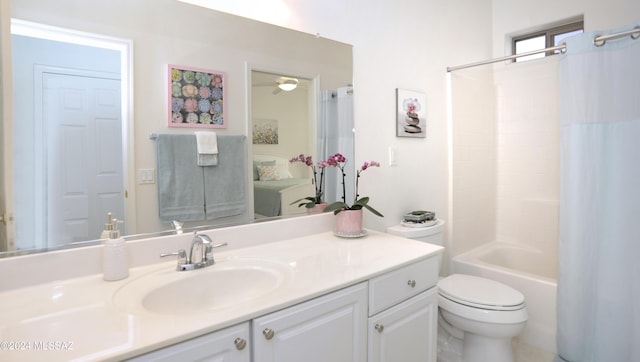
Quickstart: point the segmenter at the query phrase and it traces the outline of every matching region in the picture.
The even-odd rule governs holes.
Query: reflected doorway
[[[130,41],[104,38],[100,36],[16,20],[12,20],[13,108],[13,120],[4,120],[4,129],[13,129],[13,149],[3,151],[13,155],[12,173],[6,174],[5,182],[12,182],[14,200],[12,213],[15,239],[9,240],[7,250],[55,248],[76,242],[98,239],[108,212],[112,212],[115,218],[127,220],[135,208],[134,200],[128,198],[128,169],[131,165],[126,150],[132,148],[133,141],[126,137],[131,133],[129,96],[130,92]]]

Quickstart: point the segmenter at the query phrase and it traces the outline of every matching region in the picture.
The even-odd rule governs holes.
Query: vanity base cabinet
[[[368,336],[369,340],[368,357],[368,362],[436,362],[437,346],[437,291],[435,287],[426,291],[369,318],[368,327]]]
[[[249,341],[249,322],[234,326],[167,347],[127,360],[136,362],[151,361],[157,362],[192,361],[238,362],[251,362],[251,355]]]
[[[363,283],[293,306],[253,320],[252,324],[253,362],[351,362],[366,361],[367,347],[367,302],[368,294],[367,283]]]

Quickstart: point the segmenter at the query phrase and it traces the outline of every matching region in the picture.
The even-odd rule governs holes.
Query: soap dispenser
[[[113,223],[112,213],[110,212],[108,213],[107,214],[107,221],[104,225],[104,228],[100,236],[100,239],[108,239],[112,236],[110,235],[113,230],[114,222]]]
[[[123,279],[129,276],[128,257],[126,251],[126,246],[125,239],[121,237],[118,227],[118,220],[112,217],[110,212],[108,215],[108,221],[102,234],[107,237],[104,243],[103,258],[103,276],[105,281],[114,281]]]

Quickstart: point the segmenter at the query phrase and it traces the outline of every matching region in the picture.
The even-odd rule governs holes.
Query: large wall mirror
[[[163,133],[193,133],[195,129],[167,128],[167,64],[226,72],[226,129],[215,129],[218,135],[245,135],[247,210],[240,215],[199,222],[185,222],[184,229],[247,223],[277,217],[302,215],[304,210],[285,205],[265,207],[256,200],[253,171],[257,161],[287,160],[298,154],[310,155],[319,160],[337,152],[353,156],[352,49],[350,45],[171,0],[95,0],[90,2],[31,0],[12,0],[10,14],[0,13],[3,33],[13,19],[42,25],[73,36],[52,36],[18,31],[2,43],[3,64],[11,63],[11,85],[3,84],[3,105],[12,104],[12,118],[3,110],[2,135],[7,142],[3,142],[2,159],[13,164],[3,177],[0,213],[14,216],[6,225],[0,226],[0,256],[63,247],[89,245],[98,239],[108,211],[124,222],[121,228],[125,235],[171,232],[172,226],[158,218],[158,190],[156,182],[156,143],[149,135]],[[287,165],[283,179],[310,180],[310,170],[300,165]],[[254,137],[254,128],[271,127],[278,135],[278,143],[264,143]],[[83,109],[95,121],[87,126],[66,111],[67,107]],[[332,201],[337,198],[337,178],[328,174],[325,199]],[[87,98],[77,90],[85,90],[100,108],[84,107],[80,100]],[[297,83],[295,90],[283,90],[277,86],[288,81]]]

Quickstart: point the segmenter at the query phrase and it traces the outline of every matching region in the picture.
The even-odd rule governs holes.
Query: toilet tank
[[[443,234],[445,222],[442,220],[437,220],[436,224],[428,227],[404,226],[401,224],[396,225],[386,228],[386,233],[390,234],[433,244],[443,246]]]

